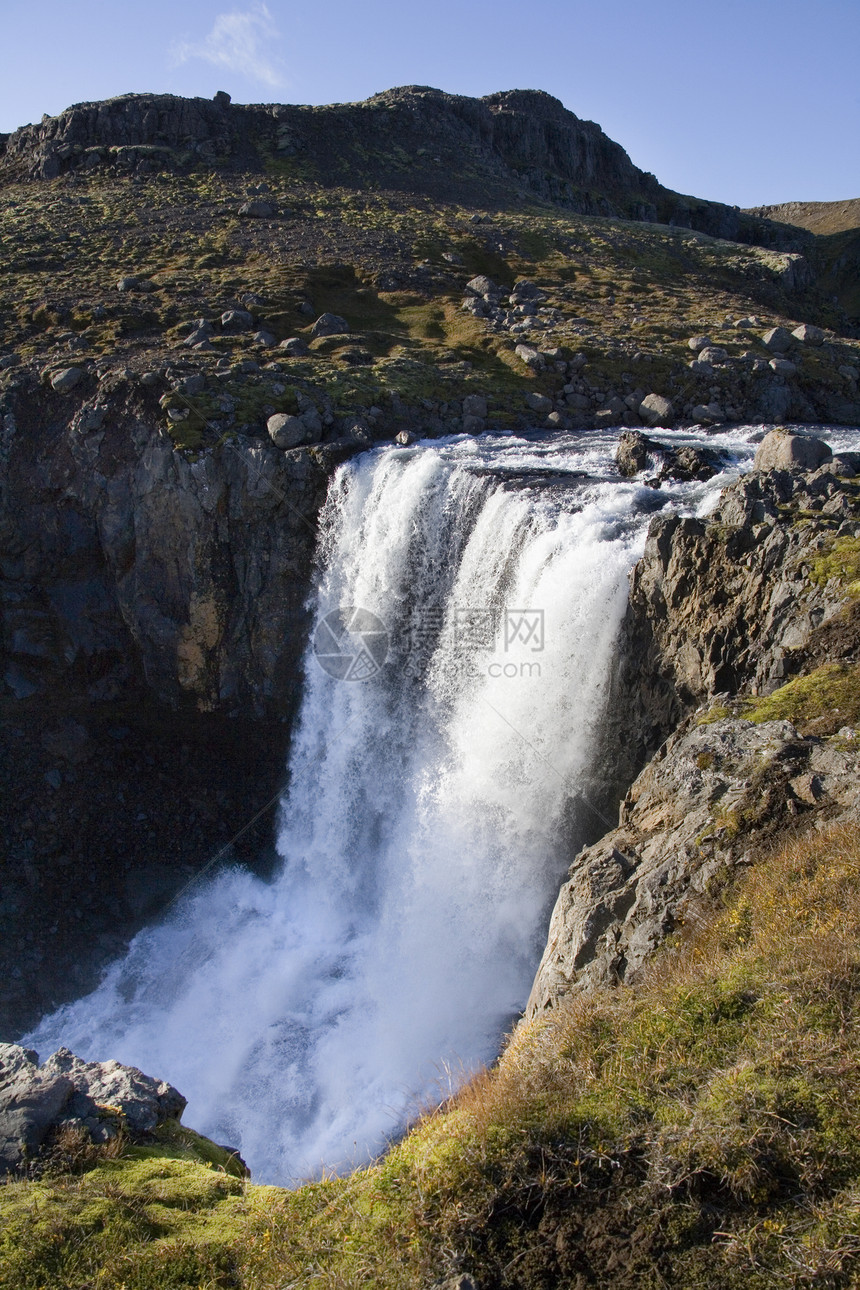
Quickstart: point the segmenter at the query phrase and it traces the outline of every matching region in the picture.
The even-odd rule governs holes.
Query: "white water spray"
[[[344,606],[360,607],[387,627],[389,648],[385,664],[365,681],[336,680],[308,652],[306,688],[277,835],[283,868],[269,884],[241,870],[226,871],[191,896],[164,922],[139,934],[93,994],[45,1019],[27,1041],[44,1053],[63,1043],[84,1057],[130,1062],[175,1084],[190,1098],[186,1121],[215,1139],[240,1148],[258,1180],[283,1183],[361,1162],[379,1150],[419,1103],[497,1053],[501,1035],[528,995],[548,912],[580,821],[588,811],[588,775],[629,568],[643,546],[652,491],[611,478],[611,440],[591,435],[586,447],[573,440],[541,446],[519,440],[463,441],[370,453],[339,470],[322,516],[317,620]],[[674,495],[702,501],[700,486]]]

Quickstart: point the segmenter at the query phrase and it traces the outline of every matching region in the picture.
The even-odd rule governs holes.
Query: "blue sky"
[[[554,95],[579,116],[596,121],[627,150],[635,163],[679,191],[743,206],[788,200],[833,200],[860,195],[860,0],[601,0],[363,0],[208,0],[150,0],[134,6],[102,0],[4,0],[0,65],[0,130],[8,131],[77,102],[128,92],[156,91],[208,97],[224,88],[239,102],[321,103],[358,100],[395,85],[424,84],[472,96],[510,88],[540,88]]]

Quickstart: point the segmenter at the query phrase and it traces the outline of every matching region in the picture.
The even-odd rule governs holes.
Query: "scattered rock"
[[[501,295],[501,289],[488,277],[484,275],[478,275],[469,281],[466,285],[466,290],[473,295],[483,297],[497,297]]]
[[[692,411],[692,417],[695,422],[702,424],[720,424],[726,420],[726,416],[720,404],[715,401],[707,405],[700,404],[695,406]]]
[[[789,360],[782,358],[775,358],[769,361],[769,367],[776,373],[784,377],[789,377],[795,375],[797,371],[797,366]]]
[[[351,329],[347,320],[342,317],[329,312],[326,312],[316,319],[312,329],[312,337],[316,338],[335,335],[348,334]]]
[[[222,331],[228,333],[237,333],[249,331],[254,326],[254,317],[249,311],[238,309],[234,309],[223,312],[220,320]]]
[[[277,214],[276,207],[271,203],[257,198],[246,202],[240,206],[238,213],[240,217],[251,218],[272,218]]]
[[[70,367],[54,373],[50,378],[52,388],[59,393],[67,393],[76,387],[82,379],[84,372],[81,368],[75,367]]]
[[[762,341],[766,347],[775,353],[782,353],[790,349],[794,341],[793,334],[783,327],[775,327],[763,334]]]
[[[276,344],[276,337],[271,333],[264,330],[260,330],[251,337],[252,343],[262,348],[270,348]]]
[[[797,435],[781,430],[769,432],[757,449],[754,460],[754,470],[763,472],[777,470],[814,470],[832,458],[832,451],[824,441],[813,436]]]
[[[661,425],[668,426],[673,418],[674,414],[673,406],[670,400],[656,393],[651,393],[645,397],[639,406],[638,411],[639,416],[647,425],[654,427]]]
[[[184,378],[178,381],[174,388],[180,394],[189,397],[193,397],[203,392],[206,385],[205,377],[200,373],[195,373]]]
[[[549,412],[553,407],[552,401],[549,397],[537,392],[527,393],[525,397],[526,406],[531,410],[539,413],[544,412]]]
[[[698,337],[693,337],[688,340],[688,347],[695,352],[699,352],[711,344],[711,339],[707,336],[696,336]]]
[[[699,361],[711,365],[722,363],[729,357],[728,353],[724,348],[710,345],[703,348],[699,353]]]
[[[283,340],[278,346],[278,349],[291,357],[302,357],[308,355],[310,352],[308,345],[302,338],[294,337]]]
[[[268,433],[276,447],[286,450],[300,446],[308,442],[308,428],[303,420],[297,416],[279,413],[268,418],[267,425]]]
[[[542,370],[545,366],[545,361],[540,352],[532,346],[527,345],[523,343],[516,346],[515,352],[522,362],[534,370]]]
[[[800,342],[816,346],[822,344],[826,337],[825,332],[820,328],[816,326],[808,324],[803,324],[792,330],[791,335]]]
[[[486,418],[488,409],[486,397],[480,395],[475,394],[464,397],[462,405],[462,410],[464,417],[470,416],[480,418]]]

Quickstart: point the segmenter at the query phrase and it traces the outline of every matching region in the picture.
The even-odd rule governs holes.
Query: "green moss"
[[[826,551],[814,560],[809,579],[818,585],[823,586],[832,579],[836,579],[848,592],[852,598],[860,597],[860,538],[846,536],[832,540]]]
[[[828,717],[834,726],[853,725],[860,720],[860,665],[831,663],[823,665],[806,676],[794,679],[767,697],[753,698],[744,701],[743,714],[746,719],[759,723],[774,720],[787,720],[798,725]]]

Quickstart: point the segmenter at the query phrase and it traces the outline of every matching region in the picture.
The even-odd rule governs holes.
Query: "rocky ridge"
[[[42,179],[109,166],[124,173],[142,174],[202,166],[261,171],[272,160],[332,183],[350,184],[364,177],[371,156],[377,178],[390,187],[456,200],[471,200],[479,188],[483,203],[510,199],[512,191],[539,196],[581,213],[665,222],[726,238],[797,248],[804,235],[720,204],[684,197],[662,187],[654,177],[635,167],[625,152],[594,123],[581,120],[550,95],[539,91],[513,90],[473,99],[418,85],[389,90],[360,103],[317,108],[285,105],[237,105],[221,92],[211,101],[166,95],[124,95],[104,102],[79,104],[0,138],[0,174]]]

